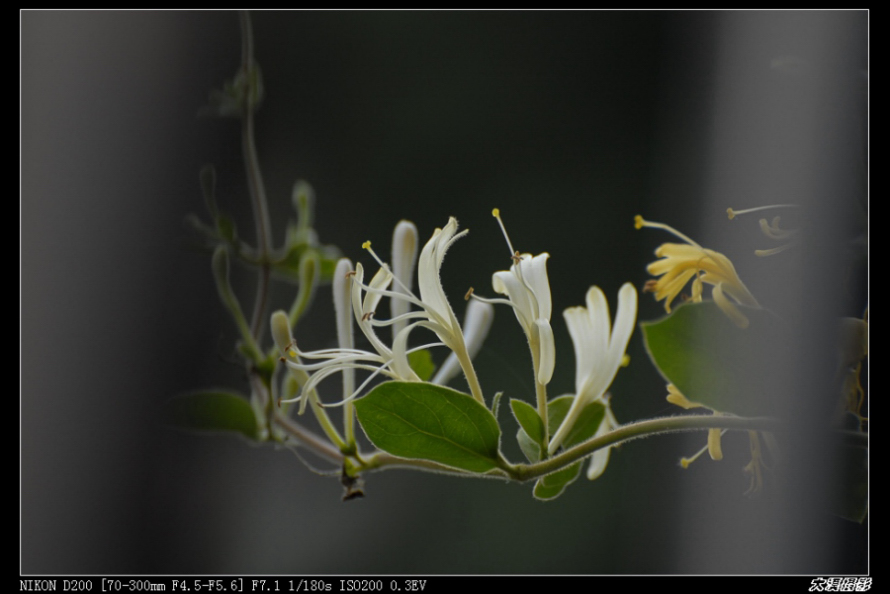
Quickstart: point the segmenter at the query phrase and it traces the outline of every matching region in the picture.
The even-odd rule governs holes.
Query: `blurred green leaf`
[[[436,367],[432,360],[430,352],[426,350],[415,351],[408,354],[408,361],[411,368],[418,376],[423,381],[428,381],[432,376],[435,371]]]
[[[247,399],[237,394],[219,391],[209,391],[179,395],[169,401],[164,412],[165,424],[184,430],[199,431],[222,431],[239,433],[252,440],[257,439],[257,422],[250,404]]]
[[[482,473],[497,467],[500,430],[494,417],[488,409],[470,396],[451,389],[426,383],[393,381],[379,384],[366,396],[356,401],[355,408],[362,427],[375,446],[395,456],[428,460],[459,469]]]
[[[739,328],[712,302],[682,304],[670,315],[658,321],[641,324],[647,350],[653,362],[667,381],[674,384],[686,398],[715,410],[747,416],[773,415],[777,409],[776,402],[784,396],[778,390],[791,342],[786,325],[774,315],[764,310],[742,308],[750,323],[746,329]]]

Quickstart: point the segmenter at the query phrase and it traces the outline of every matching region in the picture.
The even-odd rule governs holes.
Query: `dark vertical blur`
[[[704,445],[704,435],[659,437],[618,448],[601,480],[575,484],[556,503],[535,502],[530,487],[396,471],[367,476],[366,499],[341,504],[339,483],[309,471],[289,452],[249,446],[233,438],[181,435],[157,426],[157,411],[172,394],[211,385],[245,389],[232,347],[236,335],[214,292],[208,255],[192,250],[182,220],[190,211],[205,217],[197,179],[201,164],[217,165],[220,207],[239,217],[241,234],[253,239],[236,123],[195,117],[208,92],[235,72],[239,54],[237,14],[229,12],[22,12],[21,570],[36,573],[866,573],[868,528],[833,518],[822,500],[834,471],[817,433],[832,409],[833,319],[861,315],[864,304],[863,272],[843,258],[865,212],[866,12],[255,12],[256,56],[264,73],[266,100],[257,117],[257,137],[277,239],[283,234],[292,183],[302,177],[316,188],[318,234],[358,260],[364,239],[385,247],[399,218],[415,220],[423,240],[453,215],[472,232],[449,251],[441,276],[460,316],[467,286],[490,296],[490,274],[509,265],[506,246],[489,212],[499,206],[517,250],[549,253],[558,359],[551,395],[573,391],[574,362],[561,311],[582,302],[590,284],[601,286],[613,307],[622,282],[643,286],[652,249],[667,237],[632,227],[635,213],[668,223],[731,257],[754,295],[781,314],[798,311],[802,330],[787,367],[787,414],[798,426],[784,453],[790,462],[756,500],[746,497],[747,440],[727,434],[724,462],[701,461],[684,471],[675,462]],[[511,311],[501,308],[478,362],[483,387],[511,398],[533,398],[528,351]],[[630,342],[631,367],[621,372],[611,391],[619,422],[677,412],[664,401],[664,381],[650,368],[638,332]],[[797,249],[764,260],[752,256],[764,244],[755,219],[726,220],[725,209],[791,202],[802,206],[791,220],[807,231]],[[332,346],[334,334],[329,292],[323,288],[297,333],[310,349]],[[513,420],[502,414],[504,450],[518,460]],[[641,293],[640,320],[659,318],[664,308]],[[253,296],[252,276],[235,268],[244,304]],[[273,293],[274,307],[288,306],[292,287]]]

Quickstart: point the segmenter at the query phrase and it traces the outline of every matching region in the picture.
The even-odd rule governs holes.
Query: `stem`
[[[312,394],[304,396],[310,398],[309,402],[315,415],[325,434],[341,451],[346,449],[346,443],[332,423],[325,410],[319,403],[317,395],[313,390]]]
[[[724,416],[686,415],[646,420],[622,426],[606,434],[587,441],[544,461],[532,464],[512,464],[499,456],[498,469],[484,474],[465,472],[425,460],[399,458],[383,452],[377,453],[368,458],[360,470],[365,471],[381,470],[394,467],[483,478],[506,478],[522,482],[535,479],[562,469],[592,454],[597,450],[642,437],[687,431],[706,430],[715,428],[744,431],[764,431],[773,433],[787,430],[788,426],[775,419],[762,417],[751,418]],[[860,432],[842,431],[838,433],[847,445],[858,447],[868,447],[868,435]]]
[[[559,470],[587,456],[600,449],[638,438],[654,435],[687,431],[717,429],[776,432],[787,430],[788,426],[775,419],[763,417],[748,418],[717,415],[685,415],[646,420],[622,426],[608,433],[573,447],[547,460],[533,464],[521,464],[516,466],[512,478],[522,481],[534,479]],[[856,432],[840,432],[853,445],[867,447],[868,435]]]
[[[253,112],[255,108],[253,97],[245,97],[243,102],[244,108],[242,115],[242,149],[249,189],[252,201],[261,267],[258,282],[256,298],[251,319],[251,332],[257,340],[262,336],[263,322],[270,275],[269,256],[271,249],[271,227],[264,185],[257,155],[254,137],[254,125]],[[249,12],[241,11],[240,18],[242,37],[242,70],[246,80],[252,81],[251,73],[255,66],[252,33]],[[253,95],[256,90],[249,81],[245,88],[248,94]]]
[[[463,340],[459,340],[459,344],[460,350],[454,349],[453,351],[457,357],[458,361],[468,383],[472,396],[484,406],[485,402],[483,392],[470,357]]]
[[[548,402],[546,385],[541,383],[537,379],[537,373],[540,363],[540,356],[538,346],[530,344],[533,363],[533,369],[535,372],[535,386],[538,412],[543,424],[543,441],[542,439],[543,448],[542,455],[547,457],[548,453],[547,447],[550,441],[549,428]]]
[[[273,421],[288,433],[299,441],[301,445],[305,446],[319,456],[337,464],[342,464],[344,459],[343,454],[334,446],[313,433],[307,430],[289,418],[281,415],[276,415]]]

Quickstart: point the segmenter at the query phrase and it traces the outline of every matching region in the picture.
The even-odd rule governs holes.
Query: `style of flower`
[[[554,454],[571,430],[583,408],[594,402],[602,402],[606,408],[605,416],[597,431],[597,437],[619,426],[610,408],[609,397],[606,393],[624,359],[628,343],[636,322],[637,306],[637,293],[632,284],[626,282],[618,292],[618,307],[613,327],[610,321],[609,305],[601,289],[595,286],[589,289],[586,296],[586,307],[580,306],[566,309],[563,315],[573,342],[576,358],[575,398],[566,416],[549,443],[549,453]],[[594,453],[588,472],[589,479],[595,479],[603,472],[608,461],[610,448],[604,448]]]
[[[656,300],[665,300],[665,311],[671,313],[671,304],[690,280],[692,281],[691,300],[698,303],[702,300],[703,284],[713,285],[712,296],[719,308],[739,327],[747,327],[749,321],[736,304],[756,308],[760,307],[757,301],[739,278],[730,260],[724,255],[701,246],[691,239],[668,225],[647,221],[637,214],[635,221],[635,228],[649,227],[664,229],[687,243],[664,243],[655,250],[655,255],[660,259],[647,266],[648,273],[661,278],[647,282],[645,290],[655,292]]]

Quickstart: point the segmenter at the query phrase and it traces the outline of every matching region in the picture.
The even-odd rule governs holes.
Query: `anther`
[[[470,287],[466,293],[464,297],[465,301],[467,301],[470,299],[474,292],[474,288],[472,287]]]
[[[375,315],[375,311],[369,311],[362,316],[362,321],[366,321],[370,319]]]
[[[371,246],[371,241],[369,240],[367,241],[365,241],[362,245],[362,249],[368,250]]]
[[[509,238],[502,220],[500,217],[500,212],[498,208],[494,208],[492,211],[492,215],[496,218],[504,236],[507,242],[509,250],[513,255],[519,253],[515,251]]]

